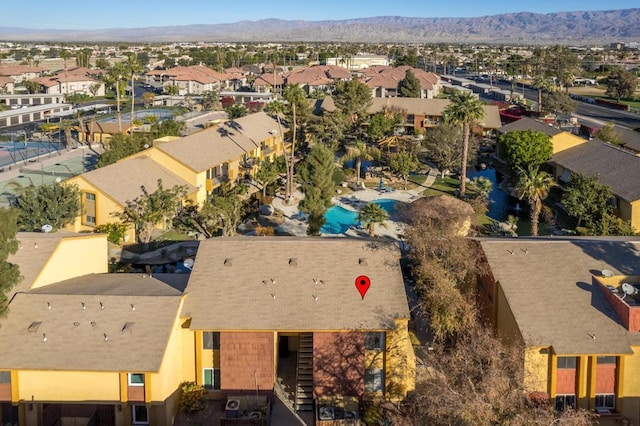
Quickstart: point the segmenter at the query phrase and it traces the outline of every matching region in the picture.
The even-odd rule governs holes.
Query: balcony
[[[220,176],[209,179],[206,180],[206,191],[209,192],[213,191],[213,190],[229,180],[227,176]]]

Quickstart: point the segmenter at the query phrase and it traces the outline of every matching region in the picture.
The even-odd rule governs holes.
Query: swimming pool
[[[142,109],[135,111],[135,119],[144,121],[145,117],[150,116],[156,116],[159,120],[170,119],[174,117],[174,112],[170,109]],[[122,110],[121,119],[123,121],[130,121],[131,113],[126,113]],[[102,122],[110,122],[112,123],[117,122],[117,117],[113,117],[105,119],[99,121]]]
[[[346,209],[340,206],[331,206],[324,215],[325,222],[321,229],[321,234],[344,234],[357,222],[358,212]],[[372,201],[381,206],[386,211],[391,214],[394,211],[397,200],[387,199],[380,199]]]

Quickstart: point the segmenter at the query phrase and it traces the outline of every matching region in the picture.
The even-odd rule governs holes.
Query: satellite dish
[[[183,264],[186,268],[190,269],[192,268],[194,264],[194,260],[190,258],[183,260]]]
[[[601,272],[602,276],[606,278],[612,277],[613,276],[613,272],[607,269],[603,269]]]
[[[625,296],[630,295],[632,296],[636,294],[638,292],[637,291],[634,286],[628,283],[622,283],[621,287],[624,294],[623,299],[624,297]]]
[[[41,227],[42,232],[46,233],[50,233],[53,229],[52,225],[48,224],[46,224]]]

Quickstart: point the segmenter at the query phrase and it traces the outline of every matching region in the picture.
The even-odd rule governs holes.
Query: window
[[[555,407],[557,411],[564,411],[567,409],[575,409],[575,395],[571,394],[569,395],[556,395],[555,402]]]
[[[0,371],[0,384],[10,384],[11,382],[11,375],[10,371]]]
[[[598,365],[607,364],[616,364],[616,357],[614,356],[598,356],[597,359],[597,363]]]
[[[220,332],[203,332],[203,349],[207,349],[220,350]]]
[[[84,222],[83,224],[91,226],[96,226],[96,195],[93,193],[84,192]]]
[[[612,409],[615,408],[615,394],[596,394],[595,397],[595,407],[598,408],[608,408]]]
[[[203,371],[203,381],[205,389],[212,390],[220,390],[220,369],[204,368]]]
[[[365,391],[371,393],[380,392],[384,392],[384,371],[380,369],[365,369]]]
[[[369,350],[384,350],[384,341],[385,336],[384,332],[367,332],[365,335],[365,348]]]
[[[149,424],[149,418],[148,407],[144,405],[132,405],[132,416],[133,424],[138,425],[145,425]]]
[[[575,369],[576,367],[576,357],[558,357],[557,360],[557,368],[560,369]]]
[[[128,385],[131,386],[144,386],[144,374],[142,373],[129,373],[128,376]]]

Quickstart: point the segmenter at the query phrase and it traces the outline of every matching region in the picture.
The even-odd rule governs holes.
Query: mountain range
[[[464,43],[481,42],[523,44],[602,44],[614,41],[640,41],[640,8],[600,11],[580,11],[543,14],[524,12],[469,18],[427,18],[388,16],[341,20],[314,21],[269,19],[222,24],[211,24],[133,28],[82,30],[64,30],[0,27],[0,40],[26,41],[141,42],[176,42],[193,41],[216,42],[327,42],[405,43],[448,42]]]

